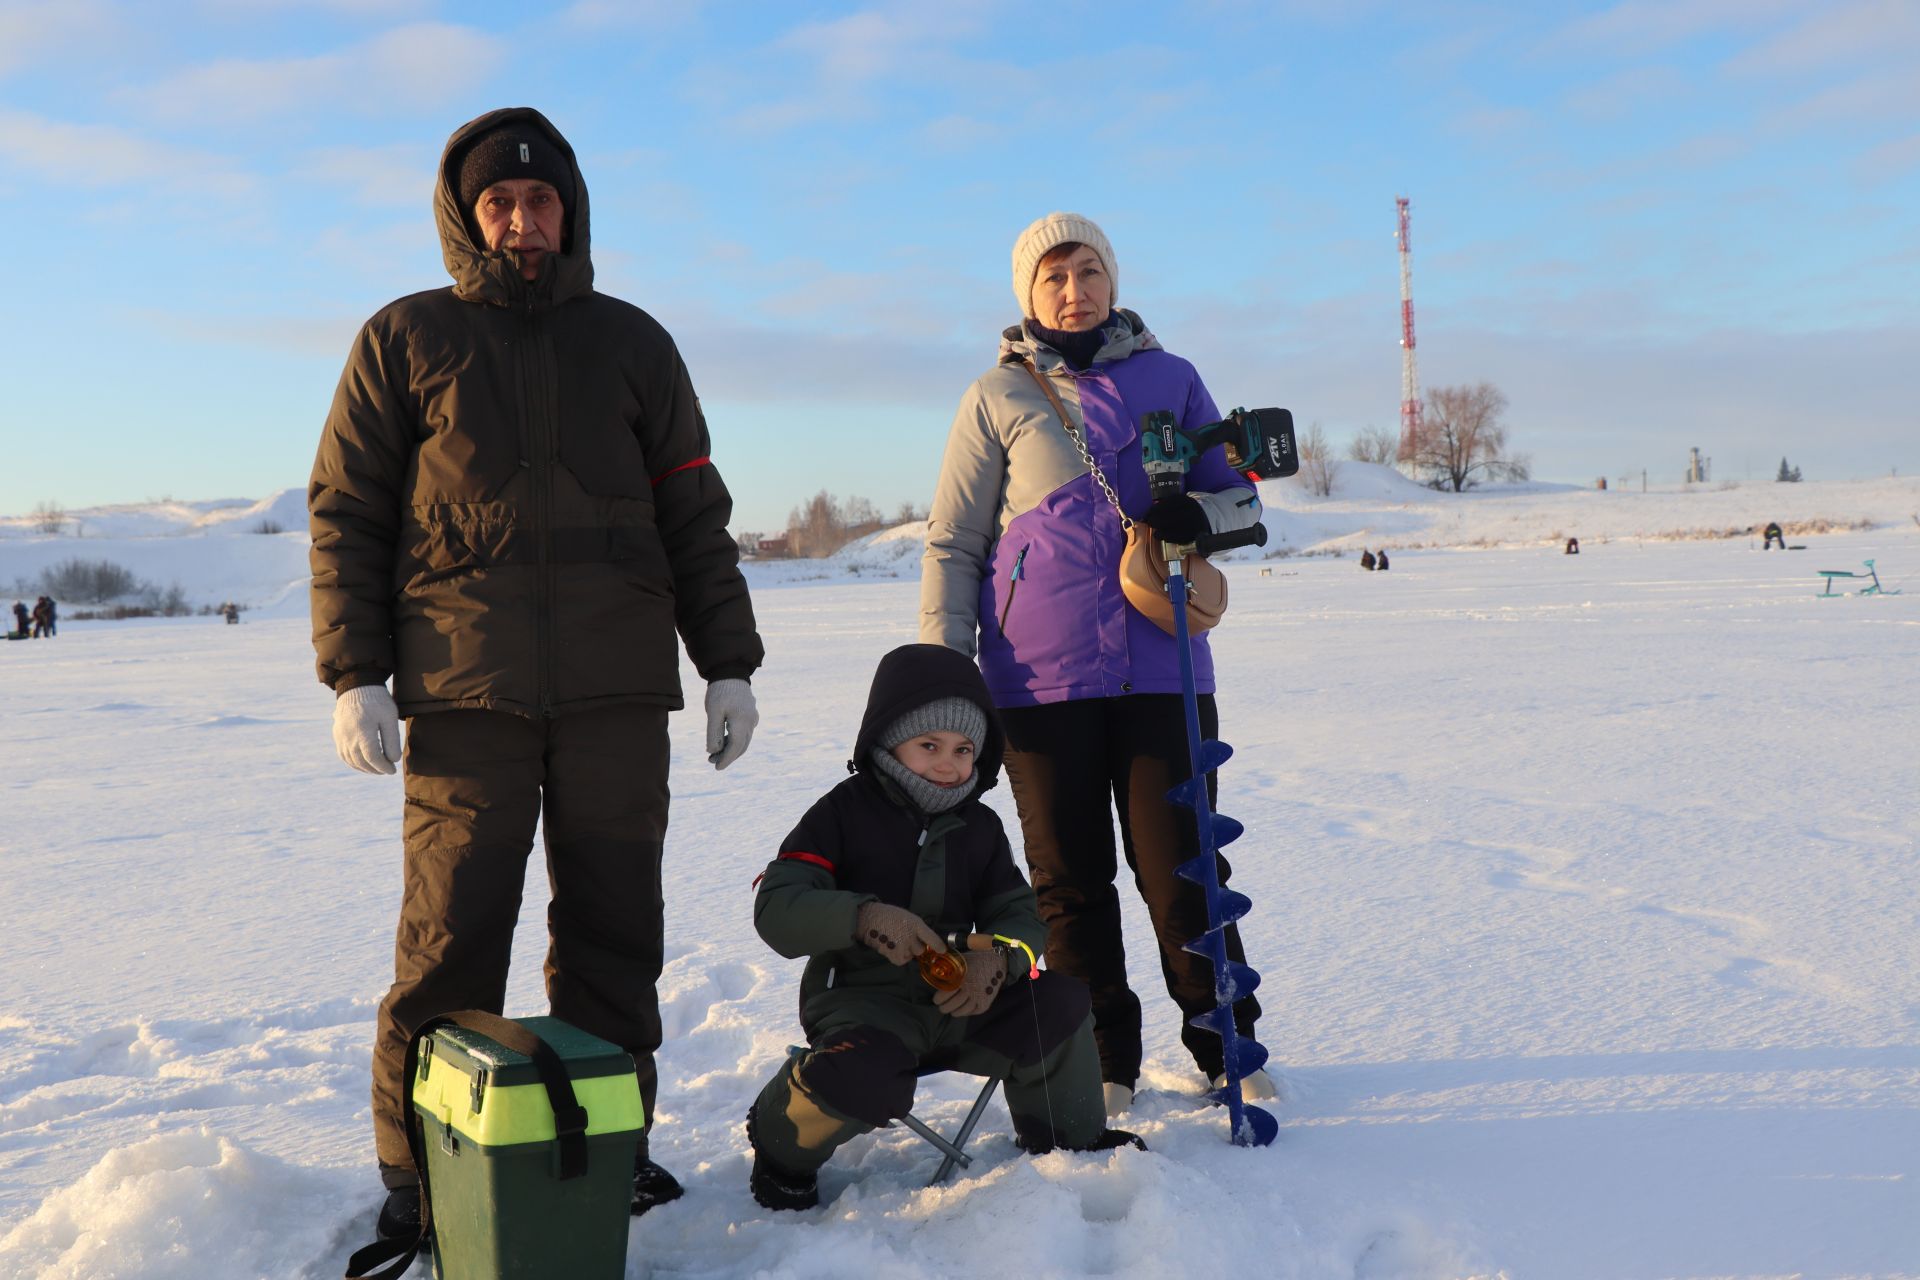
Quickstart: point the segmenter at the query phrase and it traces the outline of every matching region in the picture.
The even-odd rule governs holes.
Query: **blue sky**
[[[1713,458],[1715,479],[1770,476],[1784,453],[1812,479],[1920,472],[1920,404],[1908,371],[1920,353],[1920,6],[1909,0],[1631,0],[1625,3],[943,3],[751,4],[601,0],[552,5],[408,0],[0,1],[0,198],[13,216],[9,303],[0,314],[0,512],[161,498],[255,497],[305,480],[333,386],[357,325],[393,297],[446,283],[428,206],[437,153],[455,126],[495,105],[537,105],[570,136],[592,193],[598,285],[649,310],[676,335],[701,393],[741,529],[770,529],[819,488],[894,508],[926,499],[955,402],[1016,316],[1007,254],[1022,226],[1054,208],[1093,216],[1115,243],[1121,300],[1199,367],[1222,406],[1280,403],[1339,443],[1366,425],[1396,426],[1400,385],[1394,196],[1411,196],[1422,385],[1492,380],[1509,394],[1511,438],[1543,479],[1680,478],[1690,445]]]

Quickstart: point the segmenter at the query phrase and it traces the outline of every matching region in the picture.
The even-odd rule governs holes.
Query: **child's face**
[[[918,776],[943,787],[952,787],[966,782],[972,776],[975,754],[974,745],[970,739],[955,731],[937,730],[910,739],[893,748],[893,756]]]

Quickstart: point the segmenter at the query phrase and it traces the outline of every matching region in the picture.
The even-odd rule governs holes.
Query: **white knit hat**
[[[1033,222],[1017,239],[1012,251],[1012,286],[1023,316],[1032,316],[1031,290],[1040,262],[1047,253],[1061,244],[1078,242],[1094,250],[1106,269],[1111,289],[1110,303],[1117,303],[1117,269],[1110,243],[1098,225],[1081,215],[1068,212],[1053,212]]]

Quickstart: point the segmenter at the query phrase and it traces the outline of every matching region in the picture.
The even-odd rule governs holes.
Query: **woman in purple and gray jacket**
[[[920,639],[976,655],[1007,733],[1006,767],[1023,829],[1026,858],[1048,932],[1048,968],[1082,978],[1091,989],[1109,1116],[1129,1108],[1142,1062],[1141,1005],[1127,983],[1112,810],[1119,812],[1120,846],[1150,912],[1166,986],[1182,1015],[1181,1039],[1210,1081],[1222,1078],[1221,1040],[1186,1021],[1215,1007],[1212,962],[1180,948],[1208,927],[1199,888],[1173,873],[1198,847],[1191,819],[1164,799],[1167,789],[1190,776],[1176,641],[1125,600],[1117,574],[1127,526],[1138,519],[1175,542],[1251,526],[1261,515],[1255,490],[1215,448],[1189,470],[1185,495],[1153,504],[1141,458],[1141,419],[1151,411],[1172,410],[1182,425],[1211,424],[1221,416],[1192,364],[1163,350],[1135,312],[1116,308],[1117,274],[1113,249],[1097,224],[1077,214],[1053,213],[1031,224],[1013,245],[1013,286],[1024,320],[1002,333],[999,362],[963,395],[947,444],[923,559]],[[1203,734],[1218,736],[1212,662],[1205,635],[1192,639]],[[1234,1004],[1238,1031],[1251,1037],[1260,1006],[1251,995]],[[1260,1072],[1242,1082],[1245,1097],[1272,1097],[1272,1080]],[[1236,928],[1226,933],[1231,958],[1245,959]]]

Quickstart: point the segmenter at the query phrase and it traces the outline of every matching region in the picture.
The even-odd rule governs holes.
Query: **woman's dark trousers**
[[[1141,1005],[1127,981],[1112,813],[1119,814],[1120,846],[1152,921],[1163,979],[1183,1019],[1181,1039],[1208,1080],[1223,1072],[1221,1039],[1185,1021],[1215,1008],[1213,963],[1181,948],[1208,928],[1201,888],[1175,875],[1175,866],[1199,852],[1192,812],[1166,800],[1166,791],[1190,776],[1182,698],[1167,694],[1137,694],[1000,710],[1010,745],[1005,760],[1023,831],[1026,858],[1048,932],[1048,969],[1083,979],[1091,990],[1095,1032],[1105,1080],[1135,1086],[1142,1061]],[[1251,1036],[1260,1005],[1248,995],[1234,1005],[1239,1034]],[[1201,695],[1199,705],[1202,737],[1218,736],[1218,716],[1213,695]],[[1245,960],[1236,926],[1227,926],[1229,957]],[[1223,855],[1217,866],[1223,886],[1231,871]],[[1216,792],[1216,779],[1208,775],[1209,796]]]

